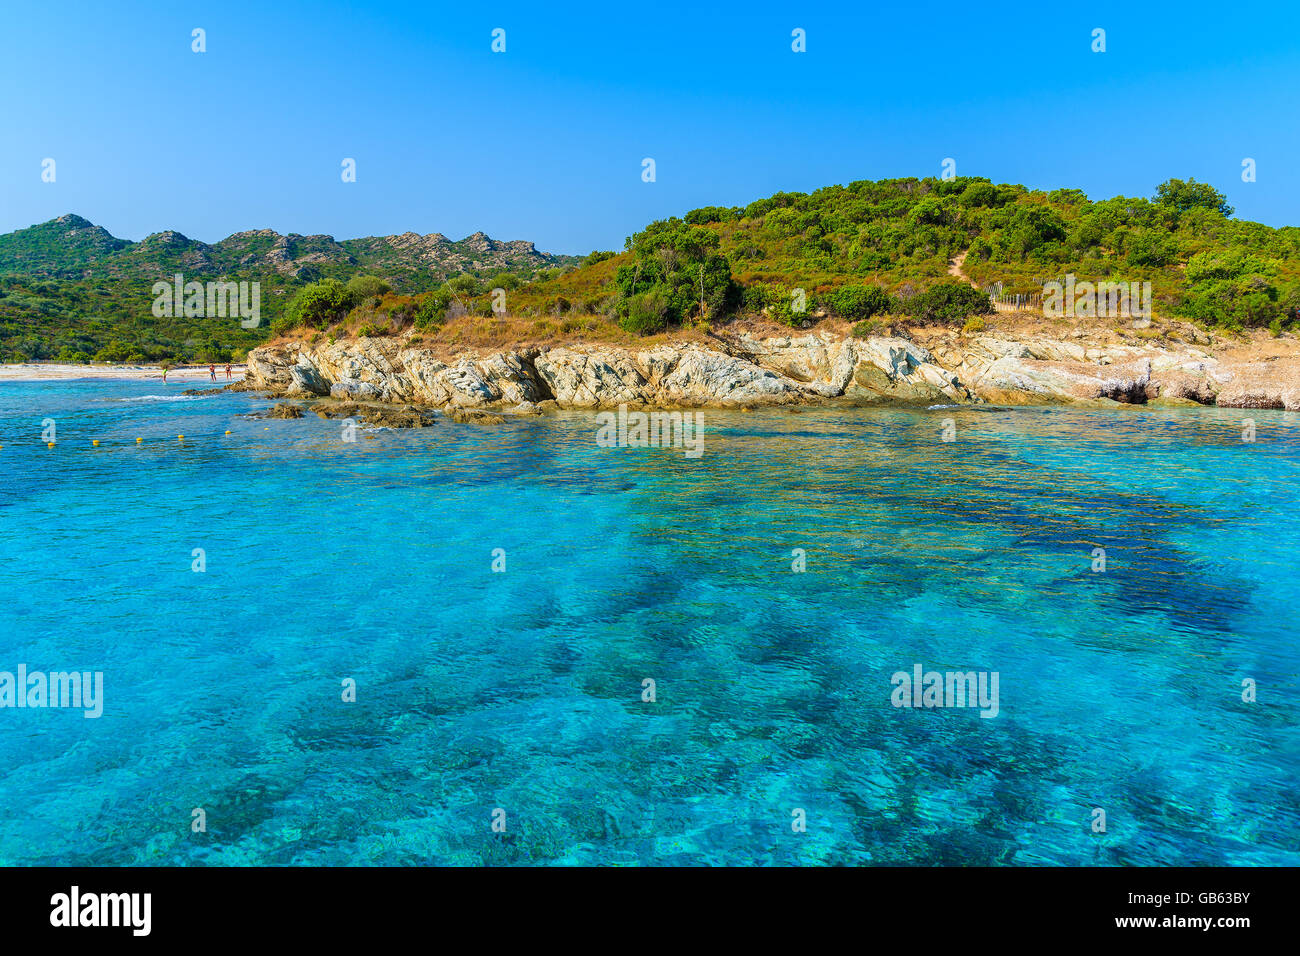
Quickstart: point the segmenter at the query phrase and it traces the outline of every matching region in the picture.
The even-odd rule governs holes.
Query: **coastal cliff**
[[[465,350],[449,355],[400,336],[366,337],[311,342],[295,341],[256,348],[248,354],[247,384],[278,396],[525,413],[543,407],[594,409],[621,405],[673,408],[716,408],[819,404],[974,404],[1025,405],[1083,402],[1192,403],[1243,408],[1300,409],[1300,350],[1292,338],[1217,340],[1189,328],[1147,339],[1123,329],[1047,327],[1040,321],[972,334],[946,329],[911,329],[905,334],[856,338],[837,328],[790,334],[720,330],[690,339],[649,345],[570,342]]]

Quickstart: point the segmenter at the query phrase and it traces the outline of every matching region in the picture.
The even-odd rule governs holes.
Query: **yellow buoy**
[[[96,447],[99,445],[99,440],[92,440],[92,445]]]
[[[136,440],[137,444],[142,443],[142,438],[138,437],[137,438]]]
[[[48,442],[47,444],[47,448],[52,450],[55,446],[55,442]]]
[[[181,435],[178,435],[178,440],[184,440],[184,436],[185,437],[182,433]]]
[[[230,430],[226,430],[225,433],[226,435],[230,435],[231,433],[231,431]]]

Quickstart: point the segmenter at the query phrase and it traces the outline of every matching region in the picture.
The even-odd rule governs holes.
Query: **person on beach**
[[[216,380],[215,364],[210,364],[210,381],[215,382]]]
[[[168,368],[167,366],[163,366],[162,371],[162,380],[165,385],[167,381],[167,376]]]
[[[232,377],[232,367],[230,363],[227,363],[225,367],[226,378],[229,382]]]

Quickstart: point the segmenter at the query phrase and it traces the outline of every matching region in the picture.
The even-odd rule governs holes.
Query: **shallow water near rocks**
[[[273,403],[245,393],[158,402],[159,383],[86,381],[0,384],[0,669],[103,671],[105,701],[99,720],[72,709],[0,709],[0,864],[1300,864],[1300,627],[1296,625],[1300,416],[1203,408],[840,410],[706,412],[705,452],[598,447],[593,413],[368,433],[347,444],[337,421],[247,419]],[[999,713],[893,707],[891,674],[931,669],[999,673]],[[57,423],[55,449],[39,440],[43,418]],[[343,679],[356,679],[356,703],[341,701]],[[1242,702],[1245,678],[1258,681],[1258,701]],[[1092,832],[1093,808],[1106,810],[1106,833]],[[207,832],[191,832],[194,808],[206,811]],[[1245,417],[1256,420],[1256,442],[1241,441]],[[505,549],[506,572],[491,572],[495,548]],[[1092,571],[1096,547],[1107,550],[1106,572]],[[205,550],[206,572],[192,571],[194,548]],[[505,833],[491,830],[494,809],[505,810]],[[952,419],[957,440],[940,441],[944,419]]]

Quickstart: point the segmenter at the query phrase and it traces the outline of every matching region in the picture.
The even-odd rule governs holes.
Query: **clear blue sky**
[[[723,12],[706,3],[614,2],[595,4],[164,2],[6,2],[0,37],[0,232],[75,212],[130,240],[169,228],[208,242],[251,227],[352,237],[412,231],[534,240],[543,250],[572,253],[615,247],[646,222],[704,205],[743,204],[779,190],[802,190],[867,178],[937,175],[945,157],[955,158],[958,173],[1037,187],[1079,186],[1091,196],[1150,195],[1164,178],[1193,176],[1225,191],[1240,217],[1280,225],[1300,223],[1300,3],[1078,3],[743,3]],[[357,159],[357,183],[339,179],[343,157]],[[642,157],[657,160],[657,183],[641,182]],[[791,29],[807,31],[807,53],[791,53]],[[206,29],[207,53],[190,52],[194,27]],[[57,182],[41,183],[41,160],[56,159]],[[506,53],[491,53],[491,30],[506,29]],[[1258,161],[1257,182],[1240,180],[1244,157]],[[1106,29],[1107,53],[1090,52],[1095,27]]]

